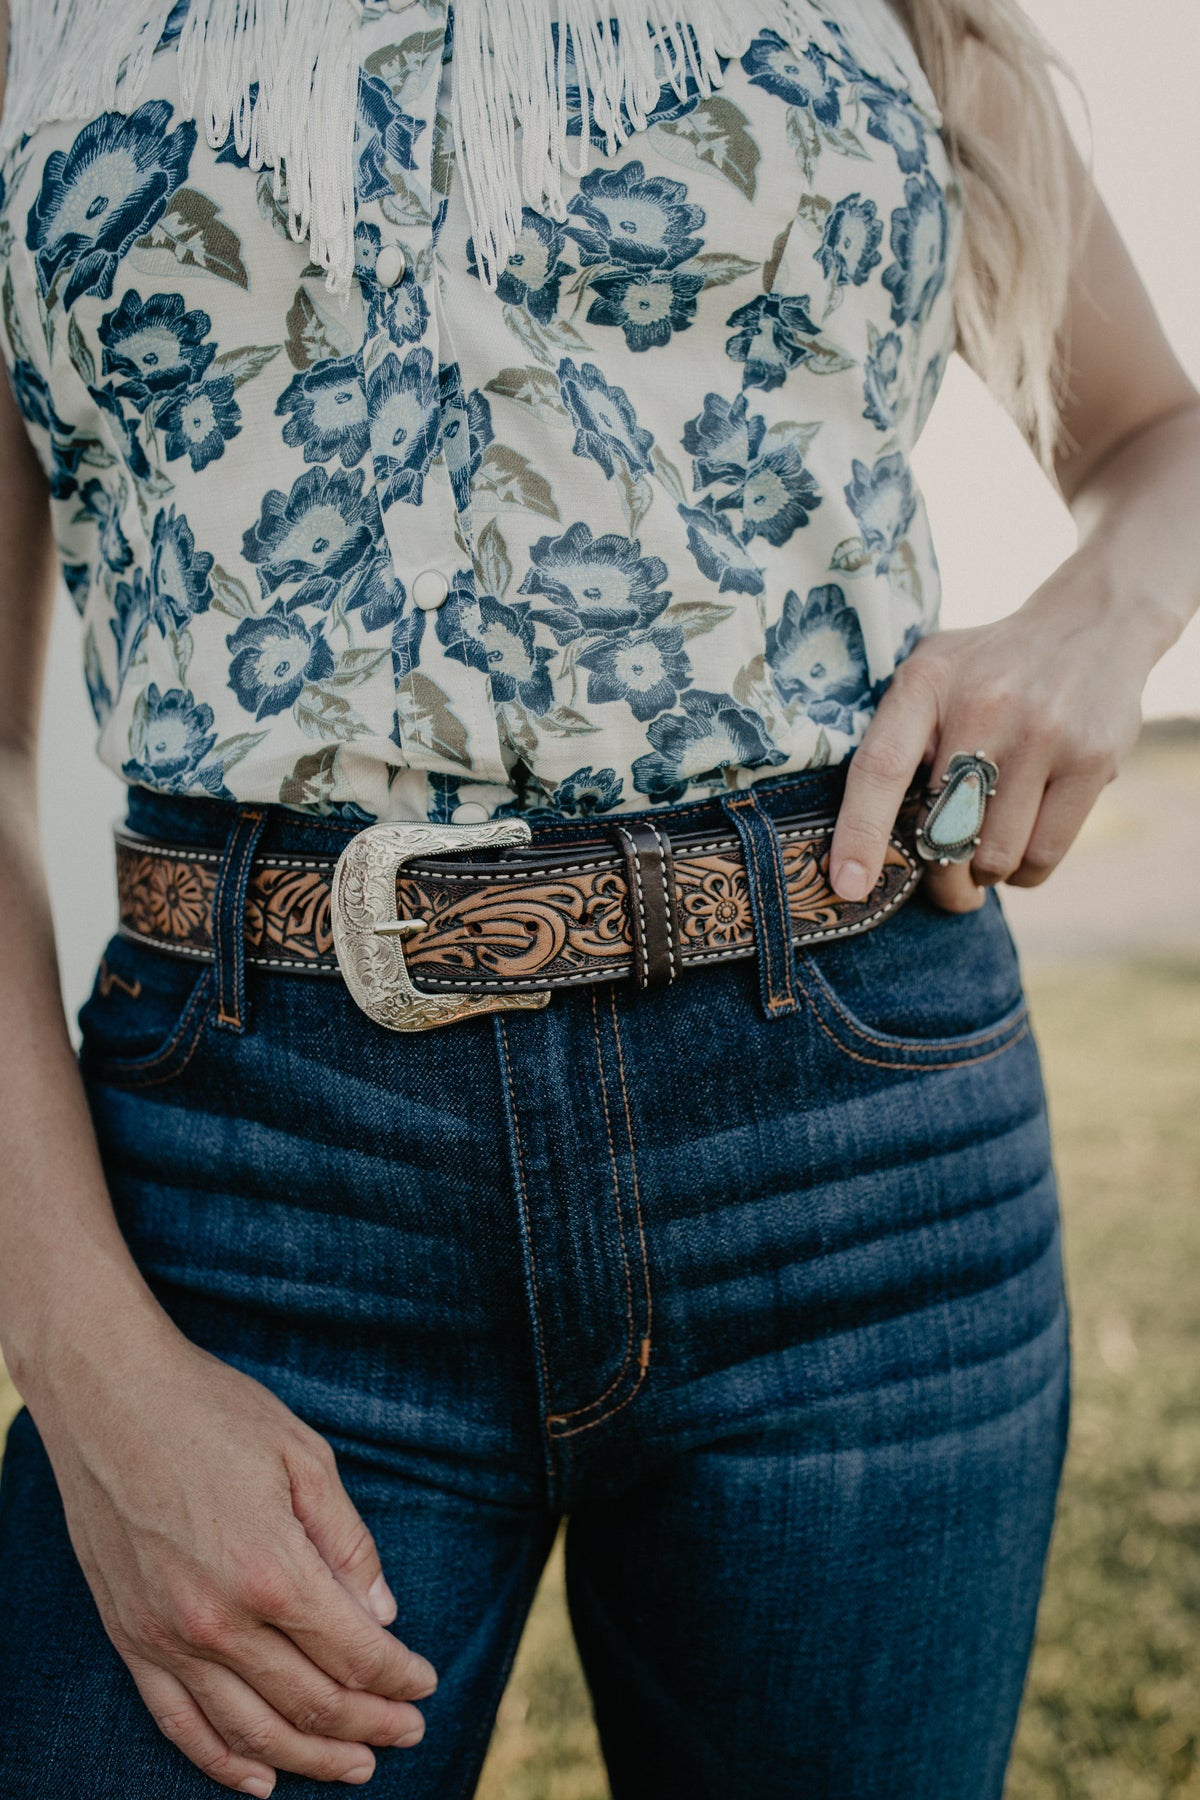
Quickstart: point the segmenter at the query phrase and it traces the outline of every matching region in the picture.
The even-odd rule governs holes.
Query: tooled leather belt
[[[431,995],[509,994],[632,976],[641,986],[669,981],[689,966],[753,956],[756,939],[742,833],[731,823],[706,830],[667,814],[598,824],[594,838],[565,845],[531,844],[477,861],[473,855],[422,854],[424,827],[368,828],[357,837],[408,831],[414,844],[398,868],[396,856],[381,862],[389,900],[394,879],[396,911],[382,929],[404,937],[403,963],[421,993]],[[913,840],[917,803],[911,794],[896,823],[880,880],[864,902],[847,901],[835,893],[828,879],[828,855],[836,814],[828,810],[774,818],[793,942],[797,945],[864,932],[890,916],[911,894],[924,871]],[[116,833],[120,931],[129,937],[200,961],[214,956],[212,920],[221,851],[163,844],[119,827]],[[300,973],[344,974],[335,940],[335,856],[258,854],[248,876],[244,917],[245,962],[252,967]]]

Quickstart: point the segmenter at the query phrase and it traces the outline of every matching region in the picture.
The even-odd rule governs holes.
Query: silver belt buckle
[[[428,921],[397,917],[396,874],[410,858],[440,851],[526,844],[532,839],[529,825],[522,819],[505,818],[477,823],[456,825],[419,822],[381,822],[364,828],[349,841],[336,862],[332,880],[331,917],[334,946],[340,971],[356,1003],[376,1023],[395,1031],[423,1031],[483,1012],[542,1008],[551,1000],[550,991],[463,995],[420,992],[412,983],[405,960],[402,940],[426,928]]]

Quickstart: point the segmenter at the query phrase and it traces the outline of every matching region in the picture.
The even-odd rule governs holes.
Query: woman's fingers
[[[1038,815],[1046,780],[1044,758],[1027,750],[1006,746],[1003,751],[990,747],[987,752],[999,769],[995,794],[987,800],[979,844],[969,862],[944,865],[930,863],[926,876],[926,892],[934,903],[952,912],[974,911],[985,902],[987,887],[1007,879],[1020,863]],[[937,789],[954,750],[976,742],[981,728],[977,720],[950,718],[934,761],[932,786]]]
[[[912,778],[925,756],[937,728],[939,703],[935,682],[915,653],[897,669],[861,742],[850,760],[830,854],[830,878],[836,892],[848,900],[865,900],[880,877],[890,836]]]
[[[202,1773],[233,1791],[267,1797],[275,1787],[275,1767],[260,1757],[235,1753],[216,1730],[181,1681],[162,1668],[139,1657],[126,1655],[125,1659],[139,1691],[158,1728]]]
[[[285,1460],[290,1480],[293,1510],[332,1573],[381,1624],[390,1624],[398,1614],[395,1600],[386,1582],[373,1536],[343,1487],[329,1442],[314,1431],[311,1442],[286,1450]]]
[[[1111,775],[1089,771],[1052,780],[1045,789],[1035,822],[1018,865],[1007,878],[1011,886],[1029,887],[1044,881],[1065,855]]]
[[[375,1757],[367,1744],[300,1730],[268,1703],[256,1689],[223,1664],[196,1659],[188,1663],[181,1677],[212,1731],[236,1758],[321,1781],[359,1783],[367,1781],[375,1770]]]
[[[341,1685],[318,1667],[282,1632],[259,1623],[249,1626],[238,1640],[223,1639],[221,1646],[221,1662],[298,1731],[318,1737],[380,1745],[411,1745],[419,1741],[425,1730],[423,1714],[409,1701],[387,1699],[376,1693]],[[212,1658],[198,1645],[200,1654],[179,1667],[181,1678],[198,1694],[193,1672]]]
[[[315,1547],[305,1536],[285,1559],[265,1562],[243,1576],[240,1597],[252,1616],[282,1631],[314,1664],[344,1688],[374,1694],[393,1701],[410,1701],[429,1695],[437,1684],[433,1667],[375,1621],[336,1578]]]

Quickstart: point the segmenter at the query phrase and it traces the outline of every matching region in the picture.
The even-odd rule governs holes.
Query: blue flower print
[[[240,433],[242,417],[235,395],[234,380],[229,376],[214,376],[176,396],[162,410],[160,417],[168,462],[187,455],[194,471],[200,471],[223,454],[226,443]]]
[[[766,428],[765,419],[760,415],[748,415],[748,397],[743,391],[731,402],[711,391],[705,397],[702,413],[686,422],[682,439],[683,447],[694,460],[694,488],[700,488],[716,481],[740,482],[758,451]]]
[[[783,296],[771,293],[759,296],[734,311],[725,322],[739,328],[725,343],[728,357],[744,364],[743,386],[771,390],[781,386],[788,372],[811,354],[809,340],[816,337],[818,329],[808,313],[809,296]]]
[[[295,704],[306,682],[324,679],[334,672],[334,659],[329,646],[316,628],[309,629],[295,613],[288,611],[281,599],[276,601],[264,616],[243,619],[225,641],[232,657],[227,680],[241,706],[257,719],[284,712]]]
[[[99,551],[105,567],[117,573],[123,572],[133,562],[133,552],[123,530],[118,500],[99,478],[91,478],[82,487],[79,494],[80,515],[97,521]]]
[[[935,401],[945,372],[947,358],[945,350],[939,350],[930,360],[923,373],[919,390],[913,425],[914,437],[922,431]]]
[[[196,702],[191,694],[178,688],[162,693],[152,681],[147,690],[147,711],[144,724],[136,733],[132,747],[137,754],[121,765],[125,779],[172,793],[180,793],[199,784],[215,794],[223,789],[223,770],[220,764],[200,767],[216,742],[212,707]]]
[[[495,438],[490,405],[486,396],[477,388],[464,395],[459,364],[452,362],[439,365],[439,382],[442,418],[442,434],[448,472],[456,506],[460,514],[469,513],[472,485],[481,465],[484,451]]]
[[[500,703],[518,701],[536,716],[549,711],[553,704],[553,689],[547,665],[553,653],[546,647],[534,645],[534,621],[526,606],[508,606],[490,594],[478,597],[478,625],[470,632],[460,614],[473,603],[464,589],[454,592],[436,613],[436,632],[449,657],[488,674],[493,699]]]
[[[642,557],[639,542],[615,533],[594,537],[585,521],[575,521],[562,535],[540,537],[530,549],[531,564],[517,591],[545,595],[554,603],[535,612],[534,616],[548,625],[560,643],[566,644],[587,633],[643,631],[662,613],[670,599],[670,592],[660,586],[667,576],[666,562],[656,556]]]
[[[809,718],[847,733],[852,729],[854,710],[867,704],[870,697],[867,658],[861,625],[855,611],[847,605],[843,590],[835,583],[812,588],[803,603],[794,589],[787,592],[780,621],[769,628],[766,638],[765,659],[781,697],[786,701],[801,699]]]
[[[579,665],[589,670],[587,696],[589,703],[626,701],[636,719],[647,721],[676,703],[680,691],[691,683],[691,666],[685,649],[683,631],[676,626],[654,628],[644,633],[606,639],[578,656]]]
[[[685,330],[694,320],[698,296],[704,285],[703,276],[676,269],[600,276],[592,283],[594,296],[586,317],[589,322],[613,326],[623,331],[628,349],[642,351],[667,344],[673,332]]]
[[[79,615],[83,614],[91,588],[91,571],[87,563],[75,564],[65,562],[62,566],[65,586],[75,610]]]
[[[360,282],[373,277],[379,252],[382,245],[382,236],[379,226],[372,221],[360,218],[356,221],[354,229],[354,270]]]
[[[793,443],[778,443],[759,456],[746,473],[745,481],[738,490],[717,503],[720,509],[740,505],[747,541],[757,534],[776,546],[786,543],[796,529],[807,525],[810,515],[822,502],[816,483]]]
[[[863,90],[862,98],[869,112],[867,134],[893,147],[901,172],[907,174],[916,173],[924,168],[927,158],[924,126],[912,102],[893,90],[872,83]]]
[[[88,383],[88,392],[99,410],[109,416],[113,433],[122,447],[127,467],[136,480],[143,481],[150,476],[150,465],[139,436],[139,428],[142,418],[142,414],[126,415],[121,402],[110,383],[103,386]]]
[[[422,345],[401,358],[390,351],[370,373],[367,390],[368,410],[372,423],[373,468],[376,481],[380,485],[379,504],[387,508],[399,502],[420,505],[425,479],[438,445],[441,420],[438,387],[430,350]]]
[[[615,457],[619,457],[633,473],[650,469],[653,434],[638,425],[633,406],[624,390],[607,382],[599,368],[591,363],[576,364],[570,357],[562,357],[557,370],[561,396],[576,427],[573,449],[576,455],[593,458],[611,479],[615,472]]]
[[[894,426],[896,419],[892,396],[899,373],[902,341],[898,333],[889,331],[878,338],[867,356],[864,366],[864,416],[881,430],[889,430]]]
[[[364,629],[373,632],[395,622],[404,610],[407,596],[405,585],[395,571],[386,541],[377,554],[371,555],[356,574],[344,601],[345,612],[359,609]],[[425,614],[419,609],[413,609],[422,620]]]
[[[791,105],[810,109],[817,120],[831,129],[838,124],[841,110],[838,82],[829,71],[827,58],[815,44],[809,44],[800,55],[785,39],[773,30],[765,29],[755,37],[742,57],[742,66],[752,82]]]
[[[360,204],[394,195],[395,187],[389,171],[389,165],[398,170],[413,170],[417,164],[413,145],[427,123],[404,111],[398,106],[388,85],[382,78],[360,69],[358,76],[358,101],[354,150],[357,166],[356,194]]]
[[[524,206],[515,247],[497,281],[496,294],[502,302],[527,309],[530,316],[542,323],[548,323],[557,313],[562,278],[571,272],[573,265],[561,259],[563,228],[559,223]],[[468,237],[466,247],[467,264],[470,274],[479,277],[473,237]]]
[[[549,810],[571,816],[586,817],[609,811],[621,802],[623,783],[611,767],[595,771],[590,764],[575,771],[558,784],[550,798]]]
[[[156,48],[156,52],[170,45],[179,37],[190,6],[190,0],[174,0],[173,6],[163,27]],[[257,88],[258,83],[252,83],[250,90],[252,100]]]
[[[814,255],[825,273],[839,286],[865,284],[872,268],[882,261],[879,249],[883,228],[874,202],[856,192],[842,198],[831,209],[826,219],[821,242]]]
[[[930,170],[922,177],[909,176],[905,183],[905,207],[894,210],[891,217],[890,246],[896,260],[883,273],[882,282],[892,295],[891,318],[896,325],[926,320],[944,280],[948,233],[948,215],[942,191]]]
[[[760,594],[764,591],[764,574],[743,539],[734,533],[725,513],[719,512],[711,494],[695,507],[678,506],[677,510],[686,527],[688,546],[702,574],[717,585],[718,591]]]
[[[169,624],[182,629],[191,618],[207,610],[212,600],[210,574],[215,559],[209,552],[196,552],[194,536],[185,515],[177,515],[173,502],[169,508],[158,512],[152,528],[150,578],[153,597],[152,612],[155,623],[165,632]]]
[[[28,215],[26,245],[33,252],[42,292],[49,294],[64,266],[72,269],[61,302],[68,309],[82,293],[110,297],[117,266],[133,243],[161,219],[172,193],[186,178],[197,137],[197,125],[188,119],[171,131],[172,106],[166,99],[149,100],[129,115],[107,111],[84,125],[67,153],[56,149],[47,157],[40,191]]]
[[[646,176],[643,163],[635,159],[618,167],[597,169],[583,176],[577,193],[571,200],[564,230],[576,240],[584,264],[619,264],[634,270],[671,268],[697,253],[702,247],[702,238],[690,235],[704,226],[705,210],[686,201],[686,184],[660,176]]]
[[[149,582],[141,569],[134,569],[129,581],[117,581],[113,590],[110,625],[117,649],[117,674],[118,690],[122,687],[134,657],[143,639],[151,616],[152,596]]]
[[[877,570],[885,573],[890,566],[890,559],[903,539],[916,513],[916,496],[911,473],[901,452],[894,452],[877,460],[870,470],[857,458],[852,460],[853,480],[843,490],[860,527],[864,545],[875,557]]]
[[[96,332],[104,347],[101,371],[121,377],[113,391],[145,411],[154,396],[198,383],[216,354],[216,343],[205,341],[211,328],[210,316],[201,310],[186,311],[182,294],[152,294],[145,302],[132,288],[124,294],[117,309],[104,315]]]
[[[11,369],[11,384],[19,410],[27,421],[47,432],[50,439],[51,465],[49,476],[49,491],[55,499],[68,499],[77,489],[77,473],[85,453],[93,440],[61,419],[55,410],[48,385],[38,370],[26,360],[18,359]]]
[[[394,622],[391,644],[394,681],[397,685],[411,676],[419,666],[420,649],[427,617],[424,610],[414,606]],[[400,743],[398,719],[393,729],[395,741]]]
[[[656,803],[670,803],[682,797],[689,783],[719,780],[724,768],[774,766],[786,759],[786,753],[773,743],[762,718],[754,711],[739,704],[731,695],[692,689],[682,695],[681,712],[661,716],[648,726],[647,737],[655,749],[632,763],[633,786]]]
[[[287,420],[282,429],[283,442],[302,450],[305,462],[322,463],[339,457],[344,467],[350,468],[359,463],[370,445],[367,400],[357,359],[353,357],[328,359],[296,374],[276,400],[275,413]]]
[[[304,584],[291,596],[291,606],[310,604],[328,605],[335,590],[359,564],[382,534],[374,488],[363,489],[363,469],[329,472],[316,467],[297,479],[288,494],[271,488],[262,499],[260,520],[243,533],[243,557],[258,569],[261,590],[265,597],[289,580]]]

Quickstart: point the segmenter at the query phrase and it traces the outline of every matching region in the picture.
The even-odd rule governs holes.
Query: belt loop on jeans
[[[799,1001],[793,980],[792,933],[782,849],[773,821],[760,806],[752,788],[721,796],[721,805],[739,834],[743,849],[757,949],[762,1007],[767,1018],[781,1017],[799,1011]]]
[[[246,1030],[245,966],[245,909],[247,890],[254,854],[266,820],[265,808],[242,806],[231,828],[222,856],[212,903],[212,929],[214,952],[214,981],[217,1005],[214,1022],[217,1027],[241,1034]]]

